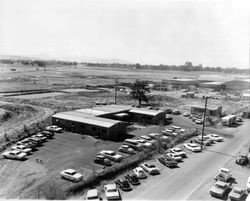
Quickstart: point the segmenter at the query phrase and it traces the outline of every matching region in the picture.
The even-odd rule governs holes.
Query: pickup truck
[[[229,169],[223,168],[221,168],[218,172],[215,177],[215,180],[217,180],[221,181],[226,182],[232,178],[232,174]]]
[[[221,181],[217,181],[214,185],[210,190],[210,194],[213,196],[217,197],[222,198],[225,193],[229,188],[230,187],[230,183],[223,182]]]

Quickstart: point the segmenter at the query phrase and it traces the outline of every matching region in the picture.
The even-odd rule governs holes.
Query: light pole
[[[203,146],[203,140],[204,130],[206,119],[205,120],[206,116],[207,102],[208,98],[206,95],[205,100],[205,107],[203,117],[202,133],[201,140],[201,150]]]

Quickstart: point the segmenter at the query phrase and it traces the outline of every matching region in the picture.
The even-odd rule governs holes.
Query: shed
[[[92,116],[88,114],[76,111],[69,111],[71,112],[66,112],[58,113],[52,116],[52,122],[53,124],[63,128],[63,129],[78,133],[92,135],[102,137],[108,139],[116,139],[121,135],[126,134],[126,123],[120,121],[104,118]]]
[[[218,107],[207,107],[206,111],[206,115],[215,116],[220,117],[222,113],[222,107],[220,106]],[[203,114],[205,110],[205,107],[203,106],[199,106],[193,105],[195,106],[191,106],[191,110],[190,113],[193,114]]]
[[[236,123],[236,115],[230,115],[223,117],[221,120],[221,124],[226,126],[230,126]]]
[[[153,110],[142,108],[134,108],[130,110],[129,109],[129,113],[134,121],[139,122],[151,124],[159,124],[161,122],[165,122],[166,120],[165,115],[166,117],[166,113],[164,111],[160,110]]]

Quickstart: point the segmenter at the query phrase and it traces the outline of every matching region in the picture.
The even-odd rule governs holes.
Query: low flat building
[[[226,84],[223,82],[203,82],[199,84],[199,87],[202,88],[208,88],[213,89],[217,91],[221,90],[225,90],[226,88]]]
[[[177,79],[172,79],[168,81],[165,82],[167,82],[174,88],[188,88],[189,86],[193,86],[197,85],[197,80],[195,79],[183,78],[179,78]]]
[[[211,116],[215,116],[220,117],[222,114],[222,107],[220,106],[218,107],[207,107],[206,111],[206,115]],[[203,106],[191,106],[191,108],[190,113],[193,114],[203,114],[205,110],[205,107]]]
[[[158,124],[162,122],[165,122],[166,118],[165,119],[166,113],[164,111],[160,110],[153,110],[141,108],[134,108],[130,110],[129,113],[130,114],[132,119],[136,122],[140,122],[150,124]]]
[[[223,117],[221,120],[221,124],[227,126],[231,126],[235,124],[236,122],[236,115],[230,115]]]
[[[52,124],[59,126],[66,130],[82,134],[97,136],[108,139],[116,139],[120,137],[119,135],[123,135],[126,134],[126,129],[127,125],[125,122],[104,118],[92,116],[85,113],[74,111],[68,111],[70,112],[66,112],[58,113],[52,116]]]

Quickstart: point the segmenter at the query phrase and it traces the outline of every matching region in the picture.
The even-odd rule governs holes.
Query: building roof
[[[223,82],[204,82],[199,85],[225,85],[225,83]]]
[[[70,112],[66,112],[58,113],[52,116],[52,117],[61,119],[73,121],[87,124],[94,125],[107,128],[111,127],[116,124],[121,122],[122,121],[113,120],[105,118],[91,116],[86,113],[75,111],[68,111]]]
[[[235,118],[237,116],[235,115],[230,115],[223,117],[222,120],[228,120],[232,118]]]
[[[131,113],[143,114],[153,116],[155,116],[163,112],[162,110],[152,110],[141,108],[134,108],[129,111]]]
[[[111,114],[127,112],[133,107],[121,105],[107,105],[105,106],[99,106],[91,108],[88,108],[76,110],[76,111],[84,113],[87,113],[91,115],[92,116],[99,116],[107,114]]]
[[[204,81],[219,82],[223,82],[236,81],[234,80],[241,81],[241,80],[248,81],[249,79],[250,78],[245,76],[239,75],[233,75],[217,74],[205,74],[207,75],[203,74],[205,75],[201,75],[196,79],[199,81]]]

